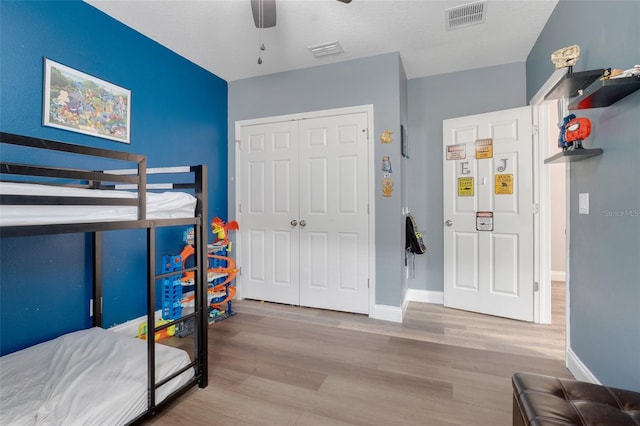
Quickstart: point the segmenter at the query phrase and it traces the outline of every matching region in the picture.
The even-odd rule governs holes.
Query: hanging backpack
[[[411,214],[407,214],[406,219],[406,250],[413,253],[418,254],[424,254],[426,251],[426,246],[423,241],[421,233],[418,231],[416,223]]]

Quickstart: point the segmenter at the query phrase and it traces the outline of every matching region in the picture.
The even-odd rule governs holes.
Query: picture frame
[[[408,139],[406,131],[404,125],[401,125],[401,155],[405,158],[410,158],[409,156],[409,152]]]
[[[130,123],[131,103],[131,91],[127,89],[53,61],[45,56],[44,61],[43,114],[43,125],[103,138],[129,144],[131,129]]]

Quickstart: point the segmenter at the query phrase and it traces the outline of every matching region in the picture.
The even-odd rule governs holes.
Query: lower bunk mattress
[[[147,341],[99,328],[92,328],[67,334],[52,340],[0,357],[0,424],[12,425],[120,425],[132,420],[147,410]],[[157,382],[192,362],[185,351],[156,343],[156,376]],[[156,393],[156,403],[162,401],[174,390],[190,380],[194,375],[193,369],[189,369],[159,388]]]

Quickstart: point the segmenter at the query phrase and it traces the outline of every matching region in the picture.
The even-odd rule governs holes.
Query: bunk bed
[[[128,165],[124,169],[101,171],[35,164],[0,162],[0,238],[67,233],[89,233],[93,252],[92,328],[69,333],[0,358],[0,420],[6,424],[136,424],[146,419],[195,385],[203,388],[208,385],[207,356],[207,252],[207,171],[204,165],[153,169],[147,167],[146,156],[0,132],[0,146],[27,150],[45,150],[54,158],[57,152],[82,158],[83,163],[92,164],[91,159]],[[193,331],[194,347],[192,356],[180,349],[156,343],[154,338],[138,339],[102,328],[102,234],[109,230],[146,229],[147,243],[146,321],[149,337],[185,320],[195,324]],[[195,309],[179,319],[158,325],[156,318],[156,283],[164,278],[191,271],[195,277]],[[194,265],[181,271],[158,273],[156,262],[156,228],[182,226],[194,228]],[[148,183],[149,175],[164,176],[168,173],[176,183]]]

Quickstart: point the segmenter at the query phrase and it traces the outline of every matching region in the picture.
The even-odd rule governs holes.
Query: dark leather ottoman
[[[626,390],[619,389],[568,379],[561,379],[549,376],[527,373],[517,373],[512,376],[513,392],[513,426],[567,426],[571,425],[590,426],[640,426],[640,393]]]

